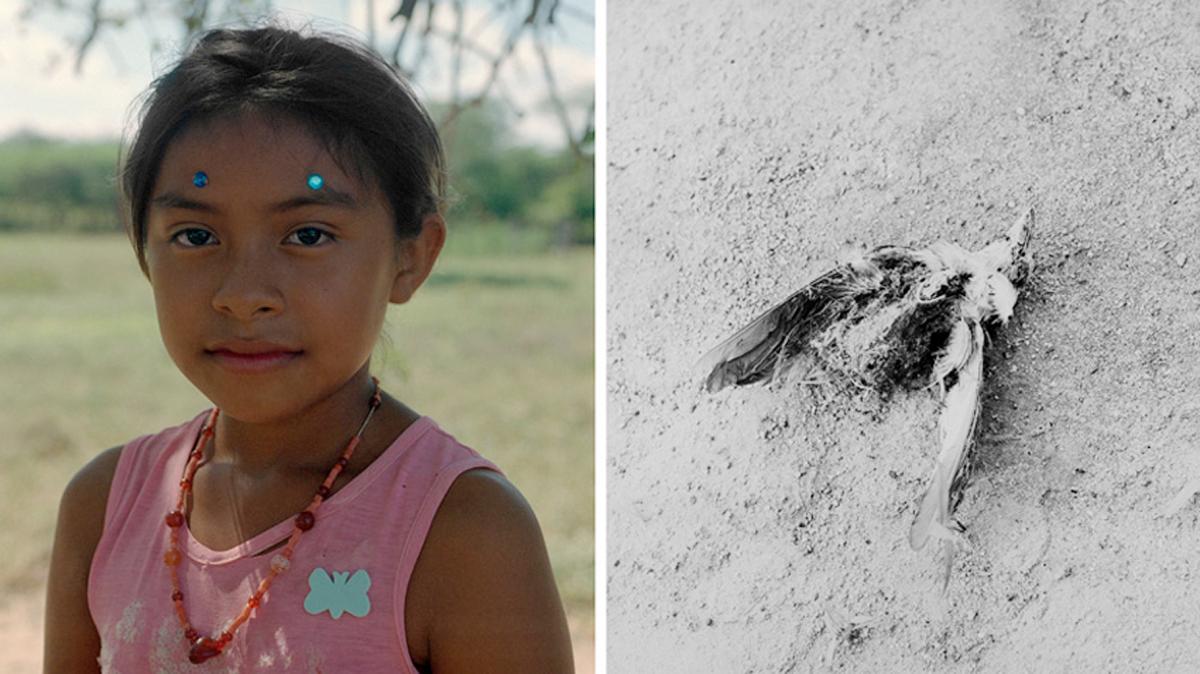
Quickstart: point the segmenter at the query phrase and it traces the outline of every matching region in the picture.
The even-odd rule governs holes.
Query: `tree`
[[[444,125],[493,98],[506,102],[518,114],[525,113],[504,88],[504,74],[516,66],[514,56],[521,45],[528,45],[536,55],[550,104],[572,152],[581,158],[590,153],[594,130],[594,95],[586,105],[583,124],[573,124],[569,110],[570,100],[562,94],[548,45],[565,34],[564,25],[571,22],[590,26],[594,20],[588,4],[555,0],[486,0],[470,3],[465,0],[394,0],[396,8],[388,20],[397,35],[390,45],[380,45],[375,19],[376,0],[366,0],[367,40],[400,71],[417,82],[430,71],[433,54],[449,60],[452,93],[441,119]],[[40,0],[26,0],[21,15],[27,21],[36,13],[64,14],[83,19],[86,28],[81,36],[67,39],[68,48],[73,51],[75,72],[80,72],[100,39],[129,29],[135,22],[151,33],[152,45],[164,43],[155,26],[160,22],[175,26],[174,38],[182,37],[185,43],[212,25],[251,25],[272,11],[272,0]],[[472,60],[487,71],[480,84],[467,91],[464,75],[466,64]],[[477,15],[482,8],[483,21],[468,22],[468,14]]]

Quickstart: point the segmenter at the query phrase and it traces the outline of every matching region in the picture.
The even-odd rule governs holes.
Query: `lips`
[[[285,366],[300,356],[303,350],[271,342],[261,341],[229,341],[215,344],[205,350],[222,367],[233,372],[247,374],[267,372]]]

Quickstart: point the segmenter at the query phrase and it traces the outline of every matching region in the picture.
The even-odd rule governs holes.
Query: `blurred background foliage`
[[[508,248],[539,249],[592,244],[594,239],[594,172],[590,156],[578,156],[568,148],[549,150],[538,146],[515,144],[509,131],[510,115],[497,104],[484,102],[461,112],[443,130],[451,174],[450,227],[497,229],[494,236],[477,237]],[[0,230],[65,233],[120,231],[115,180],[120,141],[67,141],[22,131],[0,141]],[[446,107],[433,105],[435,116]]]
[[[483,225],[505,223],[513,229],[529,229],[543,234],[547,245],[593,244],[594,238],[594,170],[590,155],[578,156],[568,149],[551,152],[532,146],[515,145],[508,141],[512,134],[505,133],[509,122],[503,109],[494,104],[483,104],[459,113],[444,135],[451,175],[451,215]]]
[[[399,72],[430,94],[425,101],[443,131],[451,174],[451,225],[492,230],[470,239],[522,248],[558,248],[594,242],[594,93],[574,79],[564,87],[564,45],[579,51],[579,41],[590,38],[594,17],[590,2],[555,0],[361,0],[344,6],[359,8],[366,32],[361,37]],[[114,181],[121,139],[73,142],[20,130],[0,140],[0,231],[99,232],[119,229]],[[285,13],[287,0],[93,0],[83,3],[60,0],[23,0],[19,21],[52,21],[62,28],[62,62],[72,62],[77,77],[87,77],[87,62],[113,54],[113,43],[139,35],[156,58],[170,55],[168,45],[184,46],[205,30],[216,26],[254,26],[268,20],[293,25],[294,17]],[[517,132],[518,123],[531,117],[544,119],[546,127],[557,127],[557,142],[532,142]]]

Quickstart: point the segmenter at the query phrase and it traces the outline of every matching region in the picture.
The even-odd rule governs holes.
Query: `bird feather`
[[[734,384],[747,384],[772,376],[785,360],[807,348],[809,338],[827,327],[843,313],[847,301],[871,289],[871,279],[879,274],[863,261],[852,264],[840,265],[815,279],[782,302],[756,318],[730,338],[710,351],[701,361],[701,368],[710,371],[705,386],[710,393]]]
[[[981,391],[984,336],[982,326],[977,322],[971,322],[969,355],[962,367],[958,369],[956,382],[947,389],[940,418],[940,450],[916,518],[910,532],[910,543],[913,549],[922,549],[932,534],[942,539],[941,533],[958,525],[952,522],[950,509],[951,493],[958,481],[972,441],[979,410],[979,396]]]
[[[971,354],[972,332],[967,322],[959,321],[954,325],[946,345],[935,364],[932,379],[935,384],[943,384],[950,374],[959,370],[964,366]]]
[[[905,291],[896,281],[905,271],[926,265],[925,259],[912,249],[895,246],[882,246],[851,262],[840,265],[816,278],[782,302],[759,316],[727,340],[713,349],[701,359],[700,367],[709,372],[704,386],[710,393],[729,386],[753,383],[774,376],[796,355],[812,352],[813,339],[838,321],[845,318],[857,308],[874,301],[884,302],[890,295]]]
[[[1004,275],[994,272],[987,277],[988,299],[988,316],[997,318],[1002,325],[1006,324],[1013,314],[1018,297],[1018,292],[1012,283]]]

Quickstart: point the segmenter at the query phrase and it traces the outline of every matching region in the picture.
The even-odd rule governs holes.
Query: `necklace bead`
[[[263,579],[242,610],[226,627],[217,638],[202,636],[191,624],[187,616],[180,585],[178,567],[183,558],[179,548],[179,533],[186,520],[184,510],[194,477],[203,457],[203,449],[214,434],[215,426],[220,410],[214,408],[189,454],[184,478],[180,482],[180,491],[175,509],[166,515],[165,522],[168,532],[167,549],[162,559],[169,570],[173,588],[171,597],[186,640],[190,645],[188,657],[190,662],[199,664],[219,655],[232,640],[235,632],[250,619],[252,612],[260,607],[274,579],[290,567],[290,559],[301,535],[312,528],[316,523],[315,511],[330,493],[330,486],[348,463],[376,409],[382,404],[378,378],[372,378],[375,386],[366,418],[349,442],[323,482],[319,487],[310,505],[296,516],[292,533],[281,553],[274,555],[270,562],[270,573]]]
[[[194,664],[200,664],[222,653],[222,645],[216,640],[205,637],[196,640],[189,653],[189,661]]]
[[[315,524],[315,517],[312,512],[306,510],[298,514],[295,520],[295,527],[301,531],[309,531]]]

